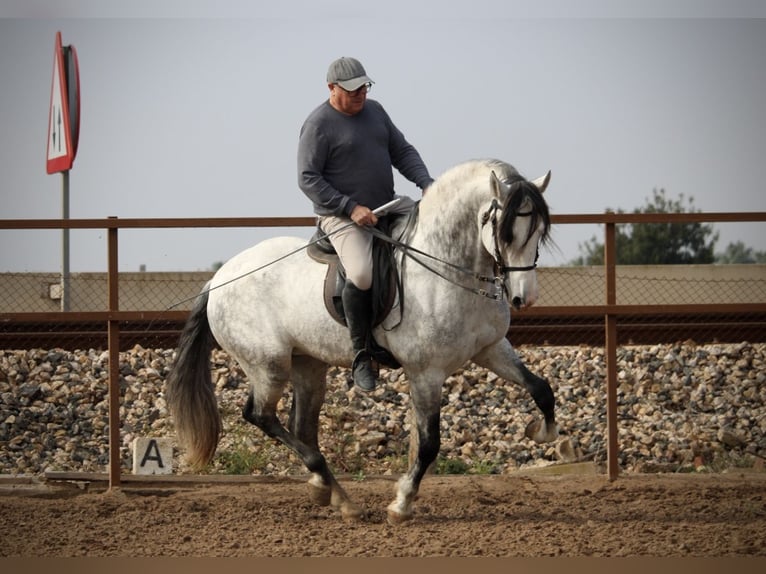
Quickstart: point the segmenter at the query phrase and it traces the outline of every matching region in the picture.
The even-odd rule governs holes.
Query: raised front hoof
[[[332,496],[332,489],[328,486],[319,485],[309,482],[308,487],[309,497],[312,503],[321,506],[326,506],[330,505]]]
[[[538,420],[534,420],[528,424],[525,430],[525,436],[537,443],[553,442],[557,439],[558,433],[557,427],[555,424],[548,426],[543,419]]]
[[[362,507],[350,501],[345,501],[340,506],[341,515],[343,520],[349,522],[360,522],[366,518],[366,513]]]

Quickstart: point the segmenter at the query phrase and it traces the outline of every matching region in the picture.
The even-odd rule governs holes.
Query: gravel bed
[[[620,468],[623,472],[690,471],[720,471],[736,467],[762,467],[766,451],[766,345],[745,343],[697,346],[690,342],[668,345],[619,347],[618,352],[618,401]],[[548,378],[555,393],[561,437],[556,443],[538,445],[523,436],[525,426],[540,415],[527,392],[470,363],[447,379],[443,389],[442,444],[438,468],[440,472],[502,473],[564,461],[605,461],[605,396],[606,362],[602,347],[521,347],[517,350],[532,371]],[[34,349],[0,351],[0,474],[40,475],[48,471],[105,472],[108,464],[108,355],[100,350],[75,351]],[[347,388],[348,371],[331,367],[326,403],[321,416],[320,446],[335,472],[363,475],[398,474],[406,468],[410,434],[408,382],[401,370],[381,370],[384,383],[371,396]],[[294,455],[240,418],[248,390],[242,370],[220,349],[212,354],[211,370],[224,422],[224,436],[208,472],[274,475],[302,474],[306,471]],[[121,457],[125,473],[132,468],[131,444],[134,438],[174,436],[164,396],[164,385],[175,351],[137,347],[121,354]],[[176,472],[188,472],[182,457],[175,453]],[[281,404],[283,416],[290,404],[287,393]]]

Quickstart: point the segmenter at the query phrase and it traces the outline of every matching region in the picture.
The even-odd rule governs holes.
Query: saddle
[[[371,323],[373,328],[381,324],[392,310],[397,299],[397,295],[401,296],[399,276],[391,244],[374,236],[372,253],[373,259],[373,273],[372,296],[373,305]],[[347,326],[342,300],[342,294],[346,281],[346,273],[340,259],[325,232],[318,226],[309,243],[307,254],[317,262],[327,265],[327,270],[324,281],[323,297],[326,309],[332,318],[343,326]],[[370,353],[378,363],[394,368],[401,366],[389,351],[381,346],[370,336]],[[393,220],[402,216],[387,216],[379,218],[377,226],[379,230],[390,236]]]

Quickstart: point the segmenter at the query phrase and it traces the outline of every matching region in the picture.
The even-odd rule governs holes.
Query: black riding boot
[[[351,282],[347,281],[342,293],[342,299],[344,311],[355,355],[352,367],[352,378],[354,382],[361,390],[368,392],[375,390],[377,377],[372,367],[370,354],[367,349],[368,338],[371,337],[372,290],[363,291],[359,289]]]

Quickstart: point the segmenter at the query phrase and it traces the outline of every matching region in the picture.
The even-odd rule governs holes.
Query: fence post
[[[607,424],[607,464],[608,476],[610,480],[615,480],[619,474],[618,457],[617,402],[617,380],[616,358],[617,336],[617,316],[611,312],[611,306],[616,305],[616,256],[615,223],[607,220],[605,227],[605,241],[604,245],[606,286],[606,300],[607,312],[605,316],[605,339],[607,402],[606,406]]]
[[[121,483],[120,434],[119,406],[120,400],[119,361],[120,342],[119,337],[119,323],[111,314],[119,310],[118,252],[118,226],[108,227],[108,275],[107,279],[108,297],[108,308],[110,315],[107,326],[108,332],[109,380],[108,402],[109,448],[109,488],[119,487]],[[110,217],[109,220],[116,220],[116,217]]]

